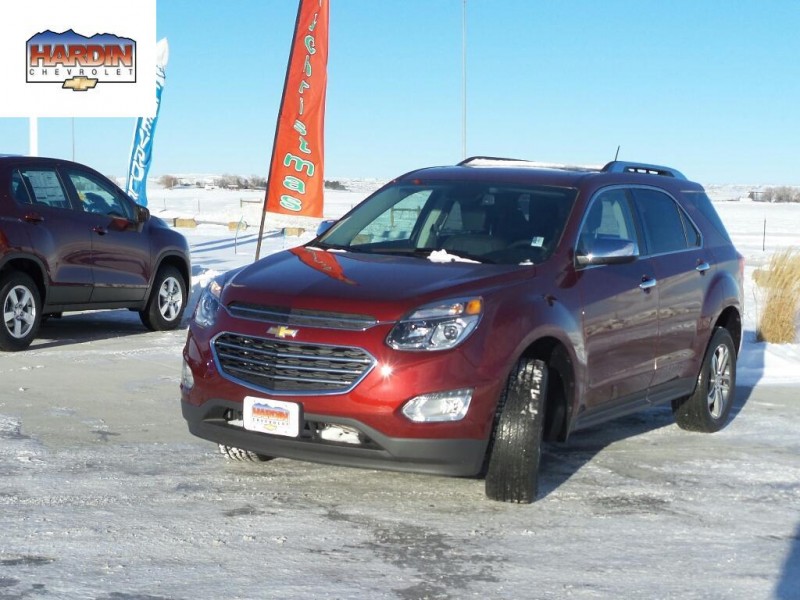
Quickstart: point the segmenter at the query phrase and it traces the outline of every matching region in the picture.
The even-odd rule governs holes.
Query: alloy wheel
[[[3,308],[3,318],[4,324],[9,334],[16,339],[21,339],[28,335],[35,324],[36,316],[36,306],[34,298],[29,289],[21,285],[12,288],[6,296]]]
[[[716,419],[720,417],[724,412],[730,397],[731,381],[731,358],[730,353],[726,345],[720,344],[715,350],[710,362],[708,394],[707,398],[709,411],[712,417]]]
[[[159,291],[158,299],[159,313],[168,321],[173,321],[180,313],[182,307],[183,299],[180,283],[173,277],[168,277],[163,282]]]

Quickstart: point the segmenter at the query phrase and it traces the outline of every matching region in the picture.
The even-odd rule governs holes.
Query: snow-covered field
[[[756,344],[754,333],[759,301],[751,275],[777,249],[799,243],[800,206],[719,201],[715,204],[747,262],[746,335],[740,362],[735,417],[718,435],[688,434],[673,425],[668,408],[656,409],[574,435],[568,444],[549,447],[543,463],[543,497],[528,507],[486,501],[481,481],[321,466],[285,460],[249,465],[228,463],[216,454],[214,446],[189,435],[180,415],[178,385],[183,332],[149,333],[126,311],[82,313],[46,324],[29,352],[0,355],[0,600],[35,598],[115,600],[171,600],[293,598],[548,598],[702,598],[707,599],[800,598],[800,398],[800,346]],[[156,216],[196,220],[197,227],[181,229],[193,247],[193,297],[212,275],[253,260],[264,192],[150,188],[150,209]],[[261,255],[311,239],[317,221],[269,217],[266,223]],[[326,191],[326,217],[337,217],[361,200],[377,182],[346,182],[354,191]],[[746,195],[747,189],[723,185],[709,190],[718,201]]]

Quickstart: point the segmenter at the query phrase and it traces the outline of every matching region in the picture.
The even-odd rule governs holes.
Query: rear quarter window
[[[714,228],[723,238],[727,242],[732,244],[732,241],[722,221],[706,193],[702,192],[684,192],[683,197],[688,206],[698,211]]]
[[[14,200],[21,204],[31,204],[32,202],[30,195],[21,175],[16,169],[12,174],[11,178],[10,187],[11,195]]]

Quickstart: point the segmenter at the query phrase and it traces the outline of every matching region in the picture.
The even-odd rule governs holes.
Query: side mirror
[[[135,205],[136,215],[136,223],[144,223],[150,219],[151,214],[148,208],[137,204]]]
[[[319,225],[316,232],[316,236],[319,237],[330,229],[337,220],[329,219],[327,220],[323,220]]]
[[[576,256],[576,261],[579,266],[622,264],[632,262],[639,257],[638,245],[634,241],[620,238],[598,238],[592,240],[579,250]]]

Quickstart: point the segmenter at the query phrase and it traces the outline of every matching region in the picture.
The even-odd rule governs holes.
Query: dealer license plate
[[[244,398],[243,423],[244,428],[248,430],[270,434],[291,437],[298,437],[300,428],[300,405],[296,403],[253,397],[249,396]]]

